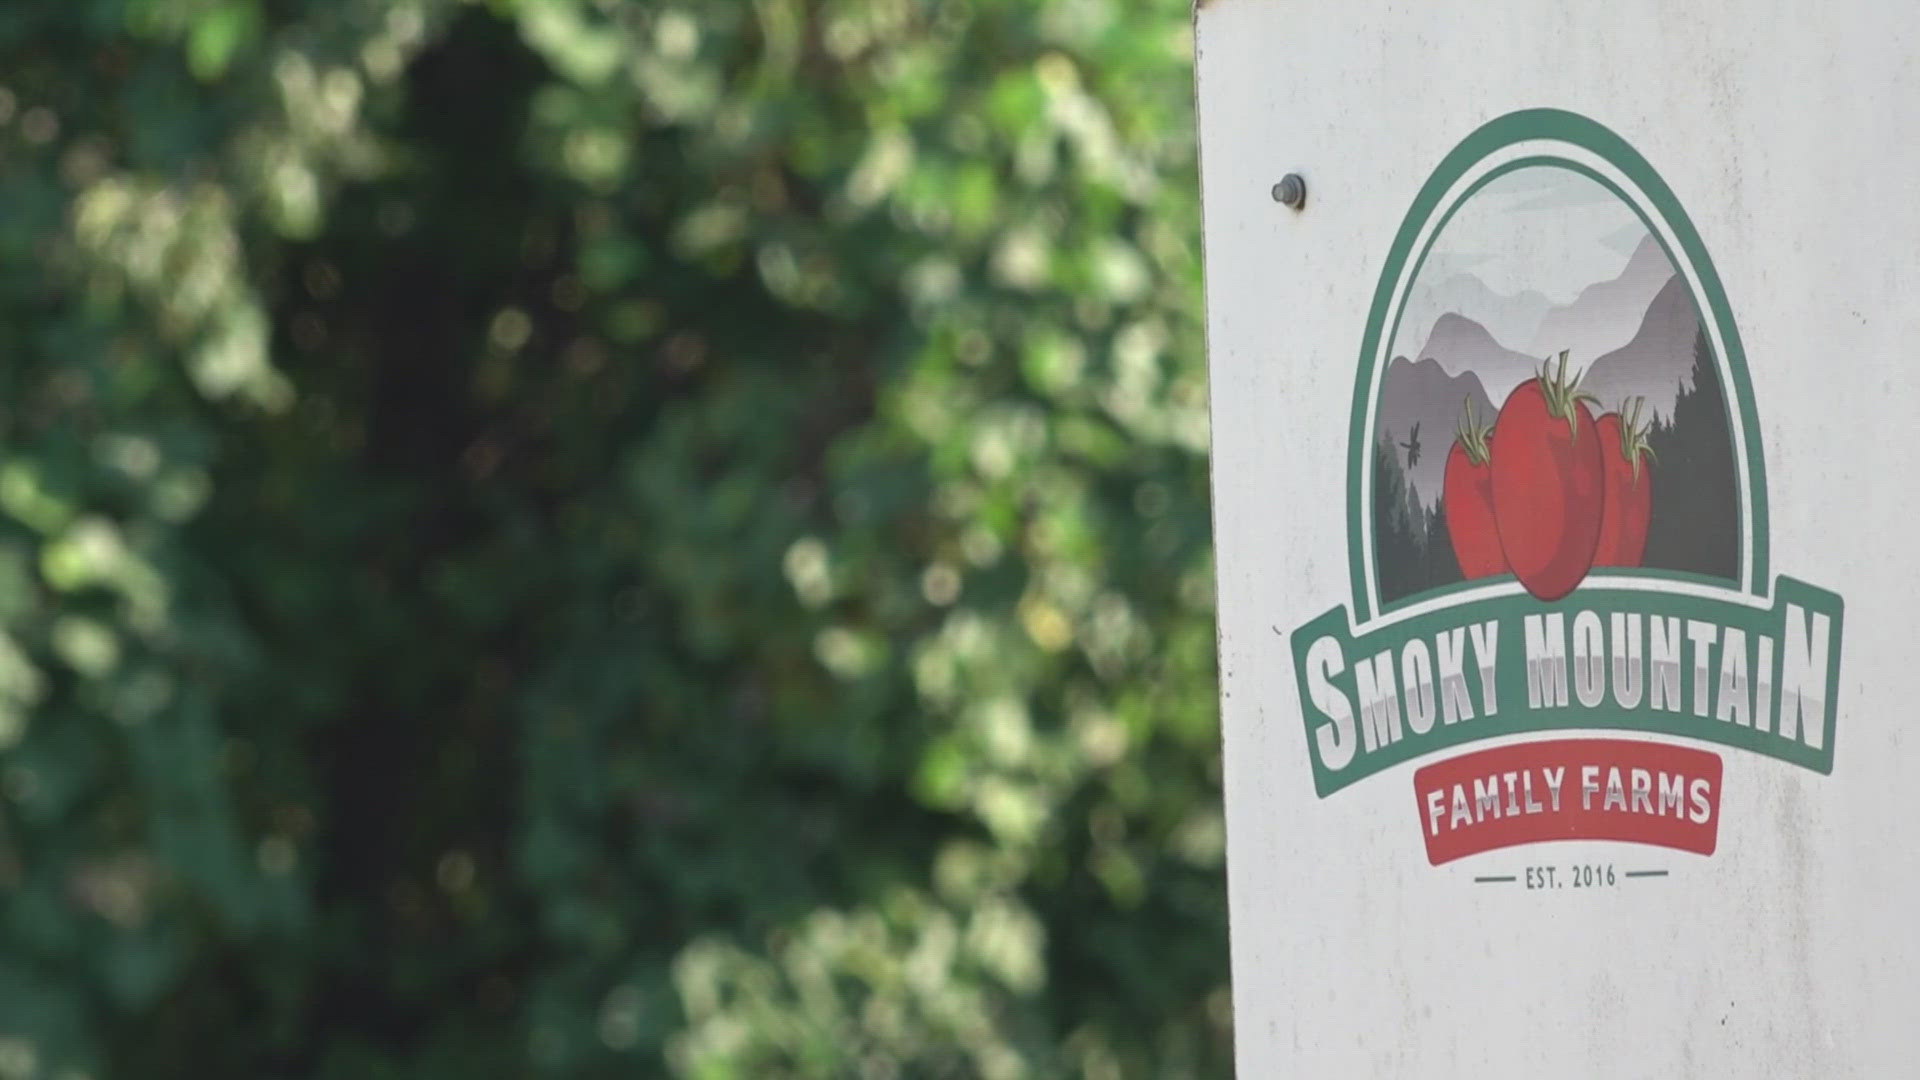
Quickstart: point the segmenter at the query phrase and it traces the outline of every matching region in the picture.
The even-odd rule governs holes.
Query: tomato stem
[[[1657,462],[1657,456],[1647,440],[1652,426],[1651,420],[1642,425],[1641,418],[1645,403],[1644,396],[1623,400],[1619,412],[1621,423],[1621,444],[1622,454],[1631,465],[1633,481],[1637,486],[1643,456],[1651,462]]]
[[[1483,426],[1478,423],[1472,398],[1469,394],[1464,401],[1464,415],[1456,426],[1457,438],[1465,449],[1470,463],[1477,466],[1486,464],[1491,457],[1487,439],[1492,430],[1492,425]]]
[[[1568,349],[1559,352],[1557,372],[1550,357],[1543,362],[1538,379],[1550,416],[1567,420],[1572,440],[1578,441],[1578,411],[1576,407],[1581,402],[1599,402],[1596,396],[1579,389],[1579,384],[1584,375],[1584,369],[1578,369],[1570,380],[1567,376]]]

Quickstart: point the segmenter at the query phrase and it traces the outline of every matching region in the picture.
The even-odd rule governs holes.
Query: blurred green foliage
[[[8,0],[0,18],[0,1077],[1182,1077],[1228,1072],[1226,963],[1187,0],[495,0]]]

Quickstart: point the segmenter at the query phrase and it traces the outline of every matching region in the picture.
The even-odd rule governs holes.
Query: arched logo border
[[[1645,199],[1647,207],[1659,215],[1679,250],[1667,252],[1677,263],[1684,259],[1697,285],[1694,298],[1714,324],[1721,346],[1719,359],[1733,416],[1744,437],[1747,496],[1743,506],[1745,542],[1739,589],[1754,597],[1767,596],[1769,567],[1764,455],[1744,350],[1723,284],[1697,230],[1673,192],[1649,162],[1613,131],[1586,117],[1559,109],[1533,109],[1510,113],[1489,122],[1462,140],[1443,160],[1417,194],[1394,239],[1374,295],[1361,348],[1349,428],[1348,531],[1354,623],[1364,624],[1385,613],[1369,587],[1366,567],[1373,554],[1363,520],[1368,508],[1362,492],[1374,441],[1367,427],[1383,337],[1397,306],[1396,288],[1409,261],[1424,256],[1415,246],[1435,214],[1448,214],[1461,200],[1442,205],[1457,183],[1488,158],[1521,142],[1559,142],[1588,152],[1619,171]],[[1643,209],[1631,199],[1624,200],[1638,212]]]

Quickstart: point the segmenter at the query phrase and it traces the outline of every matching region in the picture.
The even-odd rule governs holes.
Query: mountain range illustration
[[[1384,373],[1376,415],[1375,434],[1405,443],[1417,423],[1423,449],[1416,460],[1403,451],[1401,462],[1416,501],[1425,506],[1438,498],[1445,460],[1466,402],[1471,399],[1481,423],[1491,423],[1511,390],[1537,374],[1544,359],[1568,351],[1570,367],[1587,371],[1580,387],[1598,397],[1595,415],[1618,408],[1626,397],[1645,396],[1648,415],[1669,417],[1694,365],[1693,345],[1702,327],[1688,287],[1652,236],[1644,236],[1617,276],[1585,287],[1570,303],[1554,306],[1536,292],[1502,296],[1467,274],[1454,274],[1435,287],[1415,289],[1407,308],[1445,301],[1449,307],[1434,317],[1418,348],[1397,354]],[[1401,341],[1427,317],[1419,312],[1413,322],[1403,319]],[[1531,329],[1528,345],[1515,349],[1510,342]]]
[[[1642,395],[1655,415],[1672,417],[1674,401],[1691,368],[1693,344],[1701,329],[1698,313],[1685,280],[1677,274],[1669,277],[1644,311],[1633,337],[1623,346],[1598,358],[1589,366],[1581,387],[1599,398],[1599,411],[1617,409],[1624,399]]]
[[[1677,273],[1661,247],[1650,234],[1639,242],[1625,267],[1616,278],[1588,286],[1570,303],[1547,312],[1525,350],[1542,356],[1568,349],[1575,364],[1584,364],[1628,344],[1653,298]]]
[[[1472,374],[1497,406],[1517,386],[1538,373],[1542,357],[1505,347],[1478,321],[1461,314],[1449,313],[1440,317],[1426,341],[1409,359],[1434,360],[1451,375]]]
[[[1410,292],[1400,318],[1394,353],[1418,359],[1430,354],[1420,348],[1433,335],[1440,321],[1449,314],[1467,317],[1485,328],[1496,340],[1523,352],[1530,349],[1546,317],[1556,308],[1552,300],[1538,291],[1524,290],[1514,295],[1501,294],[1471,272],[1456,272],[1432,284],[1422,278]]]

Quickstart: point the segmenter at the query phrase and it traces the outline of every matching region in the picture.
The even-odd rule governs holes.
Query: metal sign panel
[[[1241,1075],[1904,1075],[1912,1070],[1911,1016],[1920,997],[1920,848],[1906,797],[1920,745],[1908,736],[1920,513],[1900,450],[1920,398],[1907,358],[1920,334],[1920,148],[1898,135],[1920,121],[1920,8],[1861,0],[1753,6],[1728,0],[1547,5],[1528,0],[1210,0],[1196,13],[1236,1012]]]

